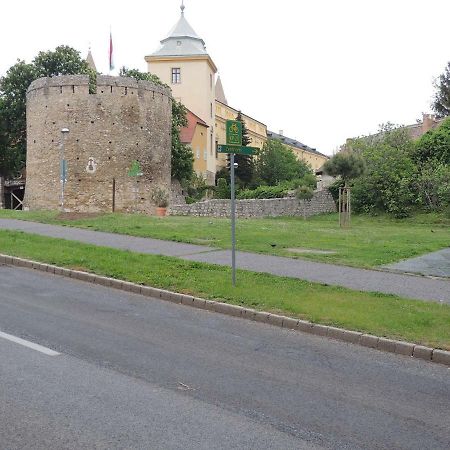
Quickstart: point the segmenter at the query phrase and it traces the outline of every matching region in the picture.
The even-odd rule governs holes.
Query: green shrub
[[[295,193],[297,198],[301,200],[311,200],[314,195],[314,191],[308,186],[301,186],[297,188]]]
[[[278,198],[282,198],[286,196],[289,190],[285,187],[281,185],[277,186],[259,186],[258,188],[251,190],[248,189],[240,191],[237,196],[238,199],[261,199]]]
[[[432,160],[436,162],[449,165],[450,163],[450,117],[444,120],[440,126],[425,133],[415,144],[413,152],[414,158],[420,163],[425,163]]]
[[[445,164],[436,164],[435,162],[431,162],[422,166],[420,173],[417,178],[415,184],[420,205],[430,210],[438,210],[450,205],[450,166]]]
[[[297,178],[289,182],[279,183],[290,189],[296,189],[302,186],[310,187],[312,190],[316,189],[317,185],[317,179],[315,175],[311,173],[306,173],[303,177],[299,178]]]
[[[214,197],[218,199],[230,199],[231,193],[230,187],[227,182],[228,181],[224,178],[218,178],[217,182],[217,186],[215,188],[214,193]]]
[[[337,179],[337,180],[333,182],[329,187],[328,185],[328,190],[331,194],[336,204],[337,205],[338,205],[339,197],[339,189],[344,186],[345,182],[341,179]]]
[[[382,143],[376,146],[366,150],[364,155],[367,163],[367,171],[364,176],[354,180],[352,194],[352,204],[355,211],[372,213],[377,212],[388,212],[399,218],[408,217],[417,202],[417,197],[413,182],[417,179],[418,171],[407,150],[402,148],[398,148]]]
[[[211,187],[206,184],[206,180],[200,175],[198,175],[194,172],[189,180],[183,180],[182,184],[183,188],[187,193],[188,197],[190,197],[193,201],[191,202],[201,201],[205,196],[211,188]]]

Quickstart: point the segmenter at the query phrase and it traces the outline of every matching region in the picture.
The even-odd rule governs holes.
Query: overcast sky
[[[346,138],[376,131],[379,124],[388,121],[401,124],[414,123],[422,112],[429,112],[433,91],[433,79],[443,72],[450,57],[450,41],[448,33],[450,10],[450,0],[276,0],[185,0],[187,20],[205,41],[209,53],[218,67],[228,101],[230,105],[263,122],[273,131],[284,130],[285,135],[296,139],[327,154],[331,154]],[[181,0],[136,0],[130,3],[98,0],[67,2],[48,0],[44,2],[16,0],[2,4],[2,25],[0,29],[0,76],[19,58],[30,62],[38,51],[52,49],[61,44],[73,46],[86,56],[90,44],[99,71],[108,73],[109,30],[112,26],[116,68],[124,66],[146,70],[144,56],[153,52],[179,18]]]

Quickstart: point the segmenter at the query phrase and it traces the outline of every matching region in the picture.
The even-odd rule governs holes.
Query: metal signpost
[[[230,153],[230,167],[231,189],[231,226],[232,248],[232,285],[236,286],[236,232],[235,228],[236,220],[235,195],[235,168],[237,165],[235,162],[235,154],[253,155],[258,148],[242,146],[242,124],[240,121],[228,120],[226,122],[226,145],[218,145],[217,149],[218,153]]]
[[[61,194],[61,212],[64,212],[64,204],[65,184],[67,181],[67,162],[64,155],[65,137],[69,132],[69,128],[61,128],[61,136],[60,159],[60,172]]]

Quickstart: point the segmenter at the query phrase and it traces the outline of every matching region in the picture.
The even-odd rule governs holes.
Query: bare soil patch
[[[56,218],[56,219],[61,220],[78,220],[91,219],[103,216],[105,214],[101,213],[90,213],[70,212],[63,212],[65,213],[60,213]]]
[[[314,249],[300,248],[287,248],[286,250],[293,253],[304,254],[335,254],[338,252],[327,250]]]

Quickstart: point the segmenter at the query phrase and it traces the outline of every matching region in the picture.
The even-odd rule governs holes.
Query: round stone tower
[[[152,199],[155,191],[165,191],[169,199],[171,176],[171,90],[150,82],[121,77],[97,76],[96,94],[89,94],[89,79],[85,75],[41,78],[30,84],[27,94],[27,176],[24,206],[30,209],[57,210],[61,205],[62,178],[65,172],[64,193],[64,207],[65,211],[90,212],[111,212],[113,208],[117,211],[153,213],[156,205]],[[66,167],[60,163],[64,158]]]

